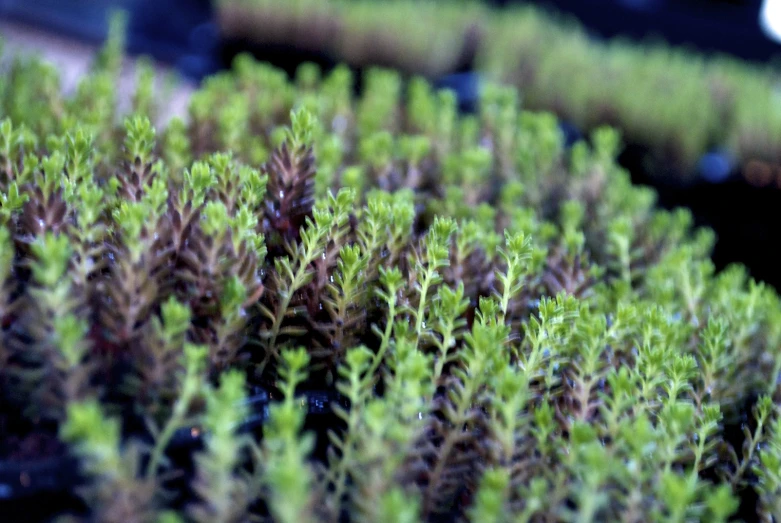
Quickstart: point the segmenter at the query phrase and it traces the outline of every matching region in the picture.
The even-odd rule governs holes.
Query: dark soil
[[[57,436],[55,427],[40,425],[34,425],[28,421],[20,420],[17,416],[3,411],[0,415],[0,460],[7,462],[21,462],[33,460],[39,460],[63,456],[67,448]]]
[[[67,447],[58,437],[52,427],[38,426],[20,421],[17,416],[4,411],[0,415],[0,515],[0,520],[5,523],[22,522],[27,523],[52,521],[66,513],[82,513],[85,507],[74,491],[79,479],[76,462],[67,455]]]

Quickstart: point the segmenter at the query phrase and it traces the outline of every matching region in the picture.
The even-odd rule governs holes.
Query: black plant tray
[[[343,427],[343,420],[336,415],[333,409],[337,405],[346,409],[350,407],[346,399],[334,391],[322,390],[308,390],[299,395],[300,405],[307,410],[304,431],[314,432],[315,438],[315,448],[313,454],[314,459],[325,459],[329,441],[328,434],[331,431],[339,432]],[[257,439],[262,438],[264,424],[268,421],[270,404],[279,400],[258,386],[246,401],[250,412],[238,428],[238,432],[252,436]],[[169,457],[173,459],[177,466],[188,471],[192,464],[192,454],[202,448],[205,431],[200,427],[184,427],[176,432],[169,446]]]

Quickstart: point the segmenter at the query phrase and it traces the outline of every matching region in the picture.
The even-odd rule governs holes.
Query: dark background
[[[779,46],[764,35],[759,25],[759,17],[762,1],[758,0],[539,0],[531,3],[552,7],[573,15],[599,36],[608,37],[619,35],[638,38],[660,36],[670,43],[678,45],[692,45],[703,51],[730,53],[745,59],[765,61],[779,53]],[[507,5],[518,2],[513,0],[492,0],[495,5]]]

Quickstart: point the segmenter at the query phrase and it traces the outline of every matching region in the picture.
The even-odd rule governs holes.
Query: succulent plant
[[[310,64],[296,81],[271,67],[240,55],[232,71],[210,78],[192,98],[188,118],[157,127],[139,110],[120,118],[95,116],[114,113],[111,90],[96,90],[88,107],[52,90],[34,109],[8,104],[41,85],[31,80],[42,65],[34,61],[16,64],[18,77],[3,76],[0,126],[0,338],[3,405],[25,405],[25,431],[48,431],[77,456],[88,481],[77,490],[87,504],[86,513],[72,516],[90,521],[725,521],[779,518],[779,419],[777,381],[781,371],[781,300],[736,265],[717,274],[709,257],[715,236],[708,230],[695,228],[689,211],[662,211],[655,206],[655,192],[633,185],[615,160],[621,137],[614,129],[602,127],[569,149],[550,114],[526,111],[517,92],[494,85],[486,90],[478,114],[459,116],[452,93],[438,92],[422,80],[402,81],[397,72],[367,71],[363,94],[353,95],[349,69],[314,75]],[[190,475],[169,457],[170,443],[181,429],[204,436]],[[272,400],[261,434],[241,432],[252,387],[263,387]],[[307,394],[324,390],[340,399],[331,406],[338,423],[314,427],[306,411]],[[82,89],[96,86],[105,70],[99,65]]]

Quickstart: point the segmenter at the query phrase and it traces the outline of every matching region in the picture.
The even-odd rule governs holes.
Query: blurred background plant
[[[235,55],[248,49],[292,74],[300,62],[309,61],[328,67],[342,62],[359,71],[372,66],[391,67],[407,75],[418,75],[454,86],[453,74],[476,73],[488,80],[519,86],[526,109],[550,111],[585,134],[599,125],[608,124],[620,127],[628,144],[643,148],[648,173],[661,180],[694,181],[703,173],[716,178],[727,176],[736,161],[756,182],[757,161],[767,165],[781,165],[781,105],[778,86],[781,73],[773,60],[747,61],[727,52],[733,50],[727,43],[721,48],[669,45],[660,36],[629,39],[616,30],[616,38],[602,39],[597,23],[564,0],[562,12],[531,2],[488,2],[476,0],[283,0],[192,0],[89,3],[78,0],[58,2],[4,0],[0,14],[97,43],[105,33],[105,20],[110,8],[123,7],[130,11],[128,47],[129,53],[151,53],[158,59],[173,63],[184,73],[198,79],[229,64]],[[673,8],[658,2],[643,8],[675,14]],[[567,13],[568,8],[593,24],[589,27]],[[707,162],[708,154],[721,154],[722,162]],[[692,24],[690,41],[697,43],[697,27]],[[594,4],[607,8],[607,0],[593,0]],[[612,16],[601,25],[613,27]],[[634,16],[640,19],[643,9],[636,8]],[[627,7],[615,6],[617,12],[626,12]],[[697,7],[707,17],[704,4]],[[691,16],[680,23],[697,21]],[[735,52],[745,51],[736,43]]]
[[[290,45],[298,50],[322,55],[357,68],[373,66],[391,67],[406,73],[422,75],[433,78],[458,70],[471,67],[466,46],[472,46],[475,53],[479,36],[476,31],[482,18],[482,5],[472,0],[457,0],[448,4],[446,9],[438,2],[407,0],[394,0],[390,2],[343,0],[330,1],[304,0],[281,2],[275,0],[243,1],[219,0],[215,2],[220,30],[224,36],[270,46]]]
[[[691,181],[697,174],[702,155],[721,148],[744,164],[753,159],[776,164],[781,162],[781,107],[778,94],[779,70],[771,65],[751,64],[725,54],[710,56],[690,49],[669,46],[658,39],[638,43],[619,38],[604,42],[572,17],[530,4],[517,2],[500,9],[483,2],[472,1],[346,0],[335,1],[217,0],[216,6],[223,35],[263,44],[288,44],[306,51],[316,49],[331,59],[359,68],[374,65],[390,66],[410,74],[422,74],[432,79],[468,67],[489,78],[518,86],[527,109],[551,111],[585,131],[606,123],[621,128],[628,142],[650,148],[653,176]]]

